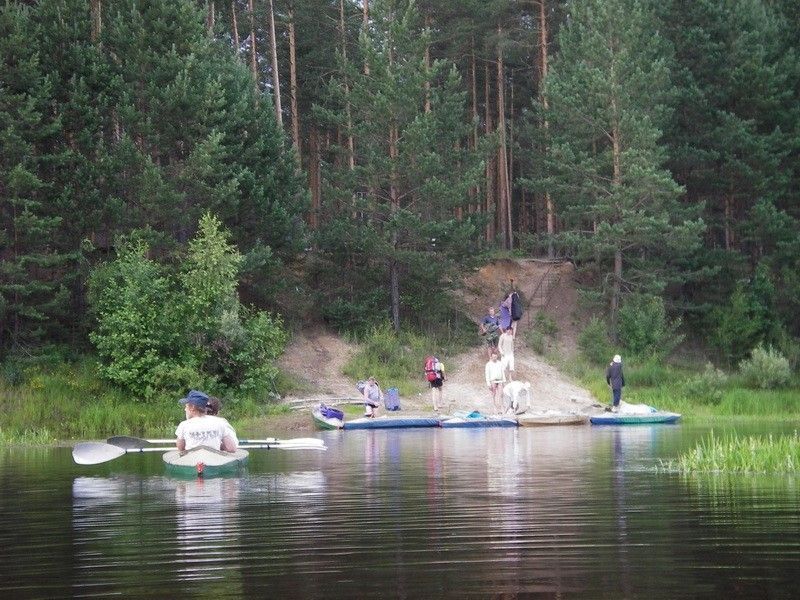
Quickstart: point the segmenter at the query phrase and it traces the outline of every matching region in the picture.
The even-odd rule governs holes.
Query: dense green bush
[[[163,389],[179,392],[186,385],[177,374],[189,370],[188,377],[191,381],[197,378],[190,353],[180,351],[186,348],[181,315],[175,300],[176,295],[174,283],[162,267],[147,257],[148,247],[143,241],[119,242],[117,259],[95,269],[89,281],[89,299],[96,313],[97,326],[90,334],[90,340],[94,343],[101,361],[99,375],[147,400]]]
[[[192,242],[179,274],[175,276],[166,268],[147,258],[148,248],[144,243],[121,244],[118,259],[95,271],[90,282],[91,299],[97,315],[97,327],[90,336],[102,361],[100,372],[103,377],[145,399],[151,399],[164,392],[180,393],[191,387],[222,391],[236,389],[249,393],[273,391],[277,370],[272,363],[285,348],[286,336],[281,319],[262,312],[249,310],[241,305],[237,293],[237,278],[242,259],[237,249],[228,243],[227,236],[214,216],[206,215],[200,221],[198,234]]]
[[[655,296],[636,295],[627,298],[619,312],[618,331],[621,343],[628,352],[638,356],[649,355],[663,357],[669,355],[672,351],[684,338],[675,332],[681,324],[679,320],[670,322],[667,317],[665,306],[662,298]]]
[[[717,405],[722,401],[724,394],[724,390],[728,382],[728,376],[722,371],[709,362],[705,366],[705,370],[685,379],[682,386],[682,393],[688,400],[701,402],[707,404]]]
[[[606,324],[600,319],[594,316],[584,330],[580,333],[578,341],[578,346],[581,353],[585,358],[594,364],[598,365],[607,363],[614,354],[613,347],[609,339]]]
[[[539,312],[533,320],[533,326],[524,332],[524,338],[528,346],[533,350],[539,354],[544,354],[553,343],[558,331],[558,327],[554,319],[545,313]]]
[[[712,344],[718,348],[726,360],[732,365],[745,358],[749,350],[762,343],[777,344],[784,335],[778,314],[775,309],[775,301],[776,291],[770,278],[768,266],[762,262],[758,266],[750,281],[739,281],[726,306],[721,306],[712,311],[711,316],[714,327],[711,338]]]
[[[739,370],[746,385],[753,388],[762,389],[774,389],[788,386],[792,375],[790,365],[787,359],[779,352],[771,347],[766,347],[759,345],[752,351],[751,358],[742,361],[739,365]]]

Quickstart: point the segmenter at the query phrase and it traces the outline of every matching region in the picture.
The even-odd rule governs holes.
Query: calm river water
[[[800,480],[793,477],[686,477],[657,471],[659,460],[674,457],[707,433],[706,426],[656,426],[324,432],[328,452],[252,450],[250,466],[242,477],[188,481],[167,477],[159,453],[128,455],[101,466],[73,465],[69,448],[0,450],[0,598],[551,598],[800,598]],[[796,424],[765,426],[770,432],[791,431]]]

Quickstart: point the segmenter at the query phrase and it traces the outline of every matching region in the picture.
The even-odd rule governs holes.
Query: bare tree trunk
[[[240,43],[238,27],[238,23],[236,9],[236,0],[231,0],[231,7],[232,25],[234,40],[234,46],[235,54],[238,58],[240,50]]]
[[[471,85],[472,107],[472,115],[473,127],[471,143],[471,147],[473,151],[477,150],[478,138],[478,113],[476,64],[474,48],[474,36],[471,41]],[[479,193],[479,188],[473,186],[469,192],[471,200],[469,208],[469,212],[480,212],[480,206],[477,200]]]
[[[294,13],[293,3],[290,3],[288,11],[289,21],[288,25],[289,41],[290,92],[290,101],[292,117],[292,136],[294,145],[301,164],[300,121],[298,107],[298,87],[297,80],[296,47]]]
[[[309,224],[312,229],[317,229],[319,225],[319,216],[321,203],[320,143],[318,130],[316,126],[312,125],[310,129],[309,143],[310,147],[309,164],[309,186],[311,194],[311,210],[309,218]]]
[[[350,93],[349,82],[345,73],[344,83],[346,103],[347,136],[348,163],[350,171],[354,170],[355,163],[354,152],[354,140],[352,134],[352,123],[351,108],[349,98]],[[341,49],[343,62],[347,63],[347,41],[345,23],[345,19],[344,0],[340,0],[339,6],[340,12],[339,16],[340,18],[339,25],[341,40]]]
[[[430,87],[430,70],[431,66],[430,49],[430,44],[427,42],[424,52],[424,61],[426,78],[424,84],[425,101],[424,102],[424,112],[427,114],[431,112]],[[431,21],[429,16],[426,15],[425,20],[425,28],[429,30]]]
[[[394,214],[399,210],[399,195],[397,187],[397,181],[396,164],[398,156],[398,150],[397,146],[399,134],[396,124],[393,123],[390,129],[389,136],[389,148],[391,164],[390,185],[390,191],[391,213]],[[399,269],[396,258],[393,257],[390,262],[390,289],[392,320],[393,327],[396,332],[400,330],[399,297]],[[391,242],[396,256],[398,241],[398,235],[396,230],[392,233]]]
[[[486,186],[485,211],[487,215],[494,212],[495,207],[494,159],[487,156],[486,166]],[[485,108],[485,132],[488,136],[492,131],[491,100],[490,91],[490,81],[491,75],[488,61],[485,65],[485,79],[484,86]],[[495,224],[496,214],[492,214],[491,218],[487,218],[486,229],[486,238],[487,242],[492,242],[495,237]]]
[[[502,246],[507,249],[511,248],[509,183],[508,178],[507,144],[505,118],[505,88],[504,65],[502,43],[498,41],[497,52],[497,101],[498,121],[497,128],[499,132],[499,144],[497,165],[498,181],[498,206],[500,233],[502,240]],[[502,28],[498,26],[498,38],[502,37]]]
[[[548,73],[548,28],[546,4],[546,0],[540,0],[539,5],[540,59],[540,80],[539,84],[540,94],[540,99],[545,112],[549,109],[549,101],[544,89],[544,82]],[[553,258],[555,254],[553,242],[553,237],[555,233],[555,213],[553,201],[549,191],[546,191],[544,196],[547,220],[548,248],[548,258]],[[548,139],[549,123],[548,119],[545,117],[543,124],[545,139]],[[545,145],[545,155],[550,149]]]
[[[101,0],[91,0],[91,40],[94,44],[98,41],[102,30],[102,9]]]
[[[251,56],[251,70],[254,80],[254,84],[257,96],[259,90],[258,87],[258,71],[257,64],[256,41],[255,19],[254,10],[254,0],[248,0],[250,28]]]
[[[617,245],[614,252],[614,265],[611,304],[611,321],[612,339],[616,342],[618,338],[618,313],[620,305],[623,268],[622,250],[621,245],[623,240],[617,240]],[[621,181],[621,155],[620,128],[617,99],[612,91],[611,103],[612,122],[611,126],[612,146],[612,161],[613,165],[612,184],[613,189],[618,192]],[[612,65],[612,80],[614,75]]]
[[[362,0],[362,17],[363,15],[362,27],[365,32],[368,30],[369,22],[369,0]],[[364,65],[364,74],[369,75],[369,71],[370,72],[368,63],[365,58]]]
[[[733,211],[734,201],[733,194],[728,194],[724,200],[724,221],[723,225],[724,229],[724,237],[725,249],[729,250],[733,249],[735,242],[735,238],[732,226],[734,209]]]
[[[268,13],[271,47],[272,78],[273,88],[274,106],[278,125],[282,128],[283,126],[281,101],[280,86],[280,79],[278,67],[277,44],[274,15],[273,0],[268,0]]]
[[[206,25],[207,31],[209,35],[213,34],[215,23],[215,5],[214,0],[206,0]]]

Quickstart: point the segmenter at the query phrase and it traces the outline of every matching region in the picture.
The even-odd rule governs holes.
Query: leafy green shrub
[[[525,332],[524,338],[527,344],[533,351],[539,354],[544,354],[547,349],[547,340],[545,335],[540,331],[536,329],[530,329]]]
[[[158,370],[170,372],[181,367],[180,349],[186,345],[175,301],[174,284],[159,265],[147,258],[148,247],[142,242],[120,242],[117,260],[97,268],[89,279],[89,298],[97,315],[97,326],[90,334],[90,339],[95,345],[101,361],[99,372],[106,379],[146,398],[152,398],[158,387],[154,385],[153,373]]]
[[[669,355],[672,351],[683,339],[676,331],[680,325],[680,320],[669,322],[662,298],[654,296],[636,295],[628,298],[620,309],[618,329],[621,342],[630,353],[641,356],[650,355],[663,357]]]
[[[706,363],[704,371],[687,378],[682,385],[682,394],[690,400],[697,401],[706,404],[718,405],[722,401],[724,393],[724,389],[728,382],[728,375],[710,363]]]
[[[534,319],[534,328],[539,330],[543,334],[550,337],[555,337],[558,332],[558,327],[555,321],[551,316],[541,312],[539,312]]]
[[[539,354],[544,354],[555,339],[558,329],[556,322],[550,315],[539,312],[534,319],[532,327],[524,331],[524,339],[529,347]]]
[[[750,359],[743,360],[739,365],[739,370],[746,385],[753,388],[762,389],[774,389],[787,386],[791,378],[791,368],[787,359],[779,352],[771,347],[765,347],[759,344],[752,352]]]
[[[778,343],[782,335],[782,328],[775,306],[776,291],[771,280],[768,265],[763,261],[757,267],[750,281],[740,281],[730,298],[728,305],[716,308],[710,315],[714,325],[711,340],[728,362],[733,365],[745,358],[747,351],[761,343]]]
[[[586,359],[596,365],[605,364],[614,353],[613,348],[609,339],[606,326],[603,321],[594,316],[589,323],[579,336],[578,342],[578,346],[581,353]]]
[[[273,363],[285,347],[286,337],[281,318],[242,307],[237,294],[238,272],[243,260],[237,249],[228,243],[228,235],[215,217],[206,214],[200,221],[197,237],[190,243],[188,254],[178,277],[147,257],[148,249],[145,243],[121,244],[118,259],[94,271],[90,283],[90,298],[97,314],[97,328],[89,335],[102,361],[100,372],[103,377],[145,399],[151,399],[163,393],[180,393],[191,387],[201,387],[210,391],[234,389],[252,393],[273,391],[278,372]]]

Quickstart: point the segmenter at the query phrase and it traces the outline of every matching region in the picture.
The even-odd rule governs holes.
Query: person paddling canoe
[[[226,420],[216,416],[207,414],[209,399],[208,395],[201,391],[191,390],[186,397],[179,401],[185,408],[186,419],[177,426],[176,433],[176,448],[182,452],[201,445],[233,453],[237,448],[237,438],[234,430]]]

